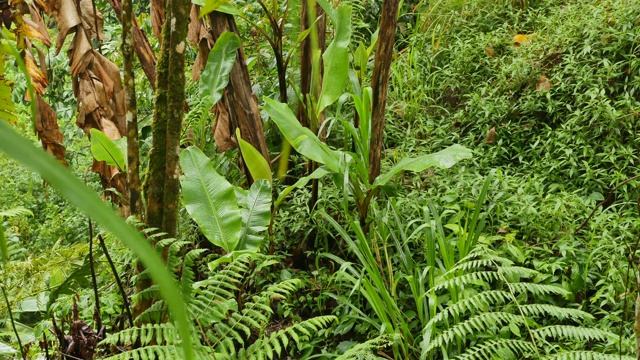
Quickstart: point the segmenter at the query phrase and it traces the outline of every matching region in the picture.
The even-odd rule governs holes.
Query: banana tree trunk
[[[383,138],[385,114],[386,102],[390,72],[395,40],[395,34],[397,23],[397,17],[400,0],[385,0],[382,9],[382,13],[379,31],[379,35],[375,58],[372,80],[373,96],[372,103],[372,127],[369,176],[371,184],[380,173],[381,165],[381,157],[383,146]]]
[[[248,142],[260,152],[269,163],[270,159],[266,143],[256,97],[252,90],[251,83],[243,49],[241,46],[237,52],[237,57],[230,74],[229,83],[226,88],[225,93],[222,100],[229,113],[230,123],[229,122],[230,134],[234,134],[236,128],[239,128],[242,138]],[[212,35],[215,41],[225,31],[239,34],[235,21],[232,15],[216,12],[211,13],[209,18]]]
[[[156,71],[156,62],[157,60],[152,48],[147,37],[140,27],[135,16],[133,16],[132,21],[129,25],[131,28],[133,39],[132,43],[142,68],[152,87],[155,89],[157,76]],[[126,22],[123,18],[123,4],[118,0],[108,0],[114,10],[118,19],[124,27]]]

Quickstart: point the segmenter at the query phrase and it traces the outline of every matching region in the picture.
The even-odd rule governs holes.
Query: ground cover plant
[[[0,296],[0,357],[26,359],[629,359],[640,357],[637,259],[640,219],[636,143],[640,104],[640,6],[634,0],[498,0],[212,1],[53,0],[0,2]]]

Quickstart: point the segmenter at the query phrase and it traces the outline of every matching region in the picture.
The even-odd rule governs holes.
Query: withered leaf
[[[512,42],[513,44],[513,46],[518,47],[527,43],[528,43],[529,39],[528,39],[527,35],[523,34],[519,34],[515,35]]]
[[[496,128],[494,125],[488,132],[485,141],[487,144],[493,143],[497,140],[495,139],[496,135]]]
[[[58,34],[56,42],[56,54],[59,52],[63,45],[65,39],[70,32],[75,31],[77,26],[82,23],[77,11],[74,0],[59,0],[55,2],[55,8],[54,15],[55,13],[58,27]]]
[[[536,89],[539,92],[545,92],[551,89],[552,85],[548,77],[544,75],[541,75],[537,82]]]
[[[23,56],[26,68],[28,73],[32,80],[35,89],[38,94],[43,94],[48,84],[47,78],[45,74],[41,70],[30,51],[23,51]]]
[[[231,149],[236,147],[236,142],[232,135],[230,127],[230,117],[225,105],[224,105],[222,100],[214,106],[216,114],[216,120],[213,127],[213,131],[214,139],[219,152],[223,152]]]

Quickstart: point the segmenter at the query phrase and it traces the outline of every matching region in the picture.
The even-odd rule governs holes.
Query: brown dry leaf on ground
[[[497,140],[495,139],[496,135],[496,128],[494,125],[488,132],[485,141],[487,144],[493,143]]]
[[[536,89],[539,92],[545,92],[551,89],[552,85],[549,78],[545,75],[541,75],[537,82]]]
[[[528,44],[530,41],[530,40],[527,35],[523,34],[518,34],[516,35],[515,35],[512,42],[514,47],[519,47],[519,46]]]

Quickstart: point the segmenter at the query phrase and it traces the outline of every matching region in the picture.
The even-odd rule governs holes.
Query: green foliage
[[[297,279],[286,280],[271,284],[254,294],[244,292],[253,268],[261,269],[273,265],[273,261],[256,254],[244,254],[237,257],[224,267],[213,269],[205,280],[195,281],[192,269],[194,262],[200,255],[193,251],[188,253],[181,265],[183,270],[181,278],[183,298],[195,323],[193,329],[195,337],[208,346],[197,345],[195,351],[198,358],[273,359],[293,350],[303,348],[307,342],[333,324],[337,319],[333,316],[322,316],[310,318],[272,331],[268,329],[270,321],[274,314],[271,304],[278,302],[285,301],[300,288],[301,282]],[[103,341],[104,345],[118,345],[140,343],[141,347],[109,358],[110,359],[123,359],[138,356],[142,358],[166,358],[180,354],[178,346],[179,338],[175,328],[170,324],[151,324],[129,329],[110,335]],[[171,262],[177,259],[178,253],[173,245],[181,243],[171,239]]]
[[[262,179],[267,180],[270,184],[273,182],[270,164],[267,161],[257,149],[256,149],[249,143],[242,139],[239,129],[236,129],[236,138],[245,164],[254,180]]]
[[[108,165],[117,167],[121,171],[125,171],[127,167],[126,156],[126,151],[121,150],[116,143],[99,130],[95,129],[90,129],[91,137],[91,152],[96,160],[106,162]]]
[[[326,50],[323,55],[324,65],[324,73],[321,93],[315,108],[316,116],[319,116],[326,107],[334,103],[342,94],[349,82],[349,47],[351,39],[351,6],[341,5],[335,10],[325,8],[335,27],[335,35],[333,40]]]
[[[319,140],[315,134],[301,125],[287,105],[265,98],[265,110],[276,124],[294,149],[304,156],[325,166],[326,170],[321,167],[308,177],[301,179],[295,184],[282,192],[276,202],[277,206],[291,190],[303,186],[312,178],[318,178],[328,174],[332,175],[334,183],[345,195],[345,203],[350,195],[355,199],[361,215],[365,217],[368,210],[369,202],[374,191],[379,187],[384,185],[401,171],[422,171],[431,167],[449,168],[461,160],[471,158],[471,151],[461,146],[454,145],[437,153],[420,157],[403,159],[386,173],[381,174],[373,184],[369,184],[368,171],[368,156],[366,161],[361,152],[370,145],[361,143],[370,137],[358,137],[362,141],[358,148],[362,151],[358,154],[347,151],[333,150],[327,145]],[[345,212],[349,211],[345,208]]]
[[[89,215],[118,237],[125,244],[131,248],[150,271],[152,278],[159,284],[161,292],[179,325],[179,329],[182,336],[185,354],[185,358],[191,358],[192,351],[187,326],[187,316],[182,303],[176,295],[176,286],[159,258],[143,238],[120,218],[90,189],[53,159],[16,133],[6,122],[0,120],[0,150],[19,161],[25,166],[37,172],[53,186],[57,188],[69,201]]]
[[[217,40],[214,47],[211,49],[200,83],[200,93],[203,98],[210,107],[214,105],[221,99],[223,92],[229,81],[229,75],[236,59],[236,55],[237,51],[240,46],[240,39],[235,33],[224,32]]]
[[[180,154],[180,164],[184,173],[181,179],[185,204],[188,213],[200,227],[204,235],[214,244],[224,249],[226,253],[248,250],[253,251],[258,251],[264,239],[262,234],[270,222],[271,188],[269,181],[262,179],[256,180],[248,192],[232,185],[223,177],[217,173],[211,160],[196,147],[189,147]]]

